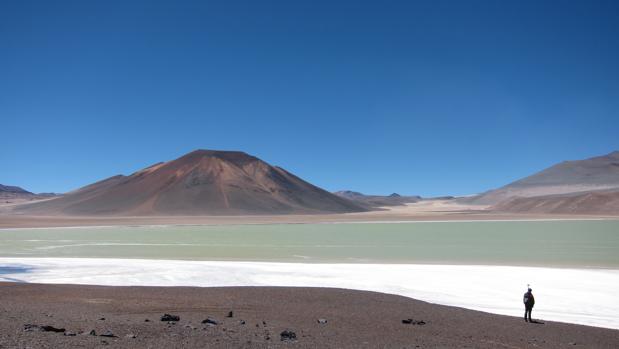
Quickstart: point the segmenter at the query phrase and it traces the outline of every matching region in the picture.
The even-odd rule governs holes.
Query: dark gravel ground
[[[431,304],[404,297],[377,293],[339,289],[258,287],[204,288],[182,287],[118,287],[0,283],[0,348],[263,348],[558,348],[619,348],[619,331],[561,323],[529,324],[518,318]],[[52,326],[66,331],[62,332],[43,331],[35,326],[26,331],[24,325]],[[180,321],[159,321],[165,313],[180,316]],[[218,323],[201,323],[208,318]],[[402,323],[406,319],[413,319],[410,324]],[[99,336],[108,333],[116,337]]]

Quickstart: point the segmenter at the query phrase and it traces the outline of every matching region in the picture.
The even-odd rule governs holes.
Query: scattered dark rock
[[[94,336],[96,336],[97,335],[95,330],[94,329],[90,331],[89,334],[89,335]]]
[[[281,341],[295,341],[297,338],[296,333],[290,330],[284,330],[284,331],[280,333]]]
[[[321,318],[316,321],[320,324],[326,324],[327,322],[327,320],[323,318]]]
[[[64,332],[64,336],[76,336],[77,334],[73,332]]]
[[[150,320],[149,319],[145,319],[144,322],[150,322]]]
[[[52,326],[44,325],[42,326],[41,327],[41,331],[48,332],[63,332],[66,330],[63,328],[59,328]]]
[[[137,338],[137,335],[133,334],[128,334],[124,336],[127,338]]]
[[[101,340],[101,344],[106,345],[110,344],[105,340]]]
[[[229,311],[227,316],[228,318],[232,318],[233,316],[233,311]]]
[[[99,336],[106,337],[114,338],[118,337],[116,336],[109,330],[104,333],[99,335]]]
[[[218,321],[209,317],[209,318],[206,319],[202,321],[203,324],[214,325],[218,325]]]
[[[264,321],[262,321],[262,324],[266,326],[268,324]]]
[[[174,325],[177,323],[174,321],[170,321],[166,323],[169,325]]]
[[[239,324],[244,325],[247,323],[243,320],[241,320],[240,319]]]
[[[401,323],[405,324],[420,325],[425,325],[426,323],[426,322],[422,320],[417,320],[419,321],[412,319],[405,319],[401,321],[403,322]]]
[[[25,324],[24,327],[24,331],[29,332],[36,331],[34,330],[39,330],[39,326],[38,325],[30,324]]]
[[[102,321],[106,320],[106,318],[105,317],[101,317],[101,318],[98,319]]]
[[[42,326],[41,325],[41,329],[46,332],[64,332],[67,331],[63,328],[57,328],[52,326],[46,325]]]
[[[161,317],[161,321],[180,321],[180,317],[175,315],[168,314],[165,314]]]
[[[24,327],[24,331],[31,332],[36,330],[40,331],[49,332],[65,332],[65,328],[57,328],[53,326],[45,325],[25,324]]]

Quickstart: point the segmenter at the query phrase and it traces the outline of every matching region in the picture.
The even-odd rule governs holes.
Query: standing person
[[[526,322],[532,322],[531,315],[532,310],[535,303],[535,301],[534,297],[532,293],[532,289],[528,287],[528,291],[524,294],[523,301],[523,302],[525,306],[525,311],[524,318]]]

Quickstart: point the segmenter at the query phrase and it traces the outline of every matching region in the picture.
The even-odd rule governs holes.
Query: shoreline
[[[182,347],[187,348],[277,348],[282,347],[315,348],[374,348],[378,347],[423,348],[460,348],[464,347],[485,348],[503,347],[508,348],[614,348],[619,341],[619,330],[544,321],[534,324],[524,322],[521,316],[512,317],[428,303],[410,298],[374,292],[329,288],[285,287],[223,287],[207,288],[185,287],[126,287],[0,283],[0,298],[5,300],[0,308],[0,345],[10,348],[27,346],[64,348],[77,347],[154,348]],[[25,329],[27,324],[63,329],[65,334]],[[179,315],[178,321],[159,321],[164,313]],[[295,332],[294,340],[283,340],[283,331]],[[216,323],[203,324],[208,317]],[[413,324],[402,323],[407,319],[413,319]],[[540,318],[534,308],[533,319]]]
[[[387,261],[371,260],[361,260],[357,261],[349,260],[344,261],[337,259],[332,260],[326,259],[322,260],[308,259],[304,259],[305,256],[297,256],[301,259],[236,259],[232,258],[228,259],[209,259],[171,258],[118,257],[111,256],[107,257],[73,256],[62,257],[52,256],[32,257],[10,256],[0,256],[0,264],[4,260],[18,259],[45,260],[55,260],[59,259],[68,260],[118,260],[134,261],[171,262],[236,263],[249,263],[284,264],[305,264],[322,266],[335,265],[348,266],[367,265],[390,266],[442,266],[491,268],[494,267],[548,269],[568,270],[603,271],[619,271],[619,267],[615,266],[579,265],[535,264],[516,264],[507,262],[483,263],[469,263],[462,261],[447,260],[439,261],[405,261],[391,260]]]
[[[124,226],[139,226],[154,227],[177,226],[210,226],[233,225],[308,224],[396,224],[400,223],[495,222],[568,221],[582,221],[619,220],[619,216],[595,215],[559,215],[545,214],[541,215],[525,214],[471,213],[443,213],[424,215],[406,215],[383,213],[369,214],[301,215],[257,216],[124,216],[101,216],[95,217],[73,216],[28,216],[0,214],[0,230],[29,229],[78,228],[102,228]]]
[[[323,222],[284,222],[242,223],[194,223],[190,224],[182,223],[160,224],[126,224],[104,225],[61,226],[21,227],[9,227],[7,228],[1,227],[0,231],[11,230],[35,230],[39,229],[43,230],[64,229],[95,228],[135,227],[149,227],[154,228],[177,227],[209,226],[262,225],[307,225],[354,224],[403,224],[426,223],[466,223],[477,222],[481,223],[486,222],[546,222],[569,221],[619,221],[619,217],[594,217],[556,218],[524,218],[520,219],[507,218],[505,219],[472,219],[421,220],[414,220],[392,221],[387,220],[365,221],[335,221],[331,222],[327,221]]]
[[[327,287],[371,291],[404,296],[434,303],[506,315],[517,316],[520,312],[520,292],[527,283],[532,283],[539,304],[537,314],[549,320],[619,329],[619,305],[614,305],[615,296],[619,291],[619,269],[591,269],[502,266],[411,264],[334,264],[210,261],[153,260],[140,259],[44,258],[2,258],[0,268],[4,281],[20,281],[30,283],[107,285],[114,286],[227,287],[270,286],[293,287]]]

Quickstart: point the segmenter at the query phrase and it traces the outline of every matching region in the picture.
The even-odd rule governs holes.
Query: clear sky
[[[474,193],[497,187],[563,160],[584,158],[619,150],[619,1],[370,1],[127,1],[4,1],[0,1],[0,183],[38,192],[64,192],[116,174],[128,174],[156,162],[170,160],[197,148],[246,151],[328,190],[350,189],[367,193],[439,195]]]

